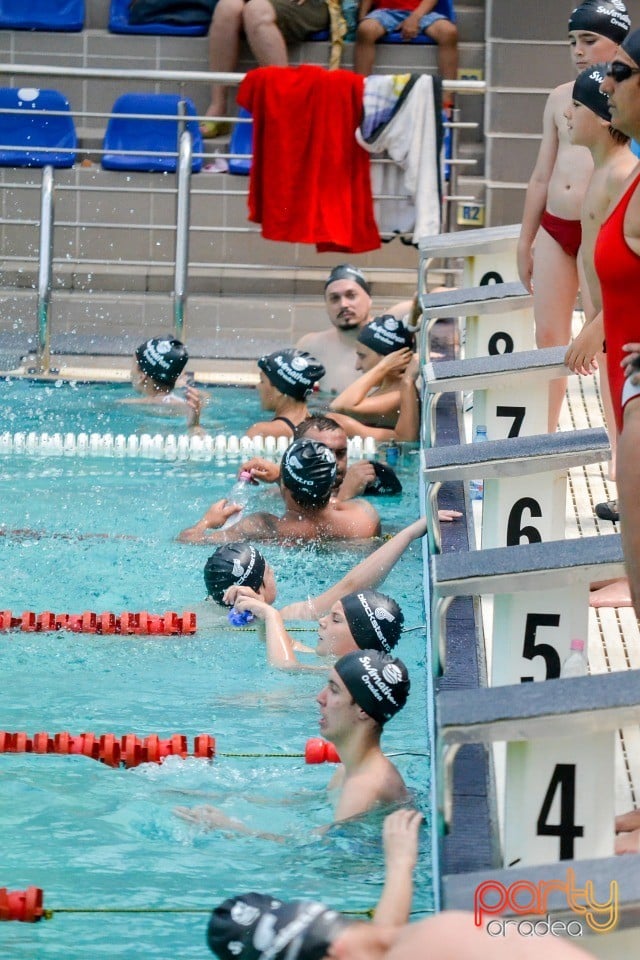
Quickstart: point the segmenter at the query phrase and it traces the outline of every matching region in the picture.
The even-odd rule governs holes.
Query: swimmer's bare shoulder
[[[347,501],[331,501],[339,524],[351,535],[356,535],[364,538],[378,536],[381,529],[380,518],[378,512],[367,500],[358,498]]]

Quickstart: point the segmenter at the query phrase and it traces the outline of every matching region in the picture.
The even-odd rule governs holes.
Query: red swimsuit
[[[630,249],[624,237],[624,222],[627,209],[636,189],[640,183],[639,174],[624,194],[610,215],[602,224],[596,242],[594,254],[594,263],[601,285],[607,365],[612,400],[618,432],[622,430],[623,414],[622,391],[625,378],[620,363],[623,357],[622,346],[626,343],[640,341],[640,255]]]

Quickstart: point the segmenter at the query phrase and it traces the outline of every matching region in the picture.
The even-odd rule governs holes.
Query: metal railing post
[[[54,210],[53,181],[54,174],[53,167],[49,165],[42,168],[39,261],[37,307],[37,372],[47,374],[50,370],[50,306],[52,277]]]
[[[190,132],[184,128],[179,137],[177,190],[174,291],[173,296],[174,318],[174,332],[177,339],[184,340],[185,313],[186,309],[189,250],[190,202],[190,190],[193,146]]]

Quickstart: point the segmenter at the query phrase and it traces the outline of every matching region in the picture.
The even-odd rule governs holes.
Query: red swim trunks
[[[541,220],[541,226],[560,245],[566,254],[576,259],[581,243],[581,220],[567,220],[563,218],[556,217],[545,210]]]

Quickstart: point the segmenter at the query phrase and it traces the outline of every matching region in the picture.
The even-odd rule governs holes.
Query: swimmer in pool
[[[285,349],[261,358],[258,362],[260,373],[258,388],[262,409],[274,411],[275,415],[271,420],[257,422],[247,429],[246,435],[250,437],[258,436],[287,437],[293,438],[297,427],[310,416],[307,404],[307,400],[324,371],[324,366],[306,352],[294,349]],[[384,427],[365,425],[352,417],[336,413],[331,416],[343,429],[348,437],[372,437],[379,441],[392,440],[414,442],[419,439],[419,398],[416,388],[416,381],[419,375],[419,364],[414,357],[399,378],[398,389],[399,393],[398,414],[392,426]],[[199,426],[201,407],[198,395],[192,394],[186,398],[191,408],[190,424],[193,428]]]
[[[501,936],[489,935],[483,925],[477,926],[472,912],[445,911],[413,923],[408,923],[408,910],[413,886],[404,863],[410,855],[408,843],[402,843],[400,861],[391,860],[391,869],[372,922],[367,922],[343,915],[316,901],[302,900],[282,902],[278,897],[252,892],[228,899],[213,910],[207,933],[209,948],[221,960],[317,960],[591,960],[593,955],[559,937],[537,937],[518,932],[516,921],[508,921]]]
[[[270,606],[274,604],[277,596],[277,586],[273,570],[259,550],[248,542],[231,542],[218,547],[205,563],[204,578],[208,596],[205,606],[213,613],[198,614],[199,624],[209,620],[221,624],[226,618],[228,608],[234,605],[236,598],[247,597],[259,600]],[[426,533],[427,523],[422,517],[397,533],[355,566],[336,583],[318,595],[279,608],[279,613],[283,620],[291,619],[307,621],[316,621],[331,610],[332,606],[345,595],[356,591],[375,588],[382,583],[399,558],[413,541]]]
[[[291,444],[282,458],[280,486],[286,512],[280,517],[266,512],[256,513],[243,517],[231,528],[221,529],[228,518],[242,509],[239,505],[230,503],[225,499],[217,500],[194,526],[184,529],[177,537],[180,542],[201,543],[228,543],[239,539],[287,541],[368,538],[380,534],[380,521],[377,512],[366,501],[352,502],[339,502],[331,498],[337,472],[336,458],[328,447],[317,441],[304,438]]]
[[[409,695],[410,683],[406,667],[401,660],[375,650],[359,650],[341,657],[329,673],[326,684],[316,698],[320,711],[320,734],[335,745],[342,762],[327,785],[334,804],[334,822],[341,822],[362,815],[375,808],[409,803],[409,793],[400,774],[390,759],[383,754],[380,743],[384,726],[405,704]],[[282,840],[280,836],[253,830],[214,807],[206,805],[194,808],[177,807],[174,812],[184,820],[209,829],[220,829],[277,840]]]
[[[331,410],[347,414],[367,424],[385,427],[395,427],[400,411],[400,383],[402,375],[411,361],[415,345],[415,336],[401,320],[389,313],[375,318],[360,329],[355,346],[355,369],[362,374],[330,403]]]
[[[131,375],[132,388],[141,396],[134,398],[125,398],[119,402],[127,404],[144,405],[148,412],[165,416],[186,416],[188,427],[194,432],[201,433],[202,429],[199,425],[199,417],[206,398],[204,394],[191,386],[186,386],[186,393],[184,398],[177,395],[175,390],[189,358],[188,352],[182,341],[169,337],[161,337],[148,339],[136,349],[132,362]]]

